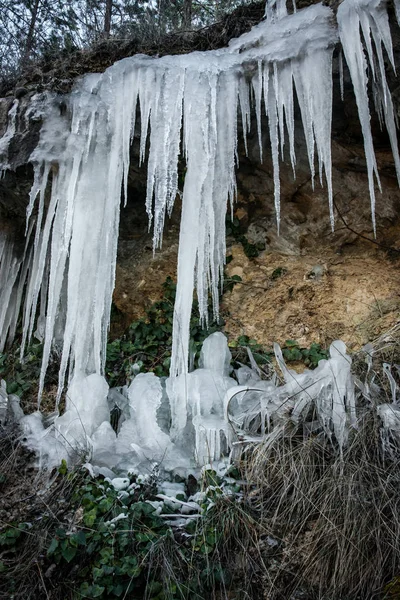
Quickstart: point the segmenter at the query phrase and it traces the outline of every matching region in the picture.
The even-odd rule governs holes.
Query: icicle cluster
[[[28,209],[28,228],[33,228],[29,272],[23,316],[23,349],[33,333],[40,305],[38,329],[43,334],[44,350],[40,387],[41,393],[52,346],[59,349],[61,356],[58,397],[60,397],[68,370],[77,376],[103,373],[116,259],[121,190],[127,195],[130,148],[135,129],[136,113],[140,109],[140,155],[143,162],[148,150],[147,210],[154,227],[154,248],[160,247],[165,218],[172,210],[178,191],[178,158],[183,154],[187,167],[183,192],[171,372],[174,377],[187,372],[189,332],[193,287],[197,290],[201,321],[206,322],[209,290],[216,317],[225,256],[225,215],[236,194],[235,168],[237,161],[238,112],[241,117],[245,139],[250,126],[251,105],[255,105],[261,157],[263,153],[262,134],[264,123],[268,123],[275,189],[275,206],[278,229],[280,217],[280,192],[279,161],[287,151],[295,171],[294,93],[298,99],[313,181],[317,159],[321,184],[325,173],[332,227],[334,223],[331,174],[332,54],[339,37],[330,8],[318,3],[288,16],[283,0],[276,0],[267,6],[266,20],[222,50],[170,57],[152,58],[141,55],[118,62],[102,74],[90,74],[79,81],[66,101],[66,110],[60,110],[56,97],[48,101],[39,143],[31,158],[36,172]],[[339,33],[355,90],[365,142],[372,203],[374,207],[374,174],[379,183],[370,129],[367,89],[367,60],[370,68],[376,106],[389,131],[398,173],[399,164],[393,107],[385,75],[382,45],[394,63],[386,6],[377,0],[344,0],[338,11]],[[16,103],[10,113],[9,127],[0,147],[7,147],[15,127]]]
[[[381,125],[385,124],[388,132],[392,149],[398,181],[400,185],[400,161],[396,129],[396,117],[394,112],[392,100],[385,73],[384,49],[394,70],[395,70],[392,42],[386,3],[379,0],[343,0],[338,9],[337,16],[340,38],[353,85],[357,103],[360,122],[362,129],[367,164],[373,226],[376,232],[375,211],[375,195],[374,176],[380,192],[381,187],[374,150],[370,122],[370,117],[368,95],[368,68],[372,76],[371,81],[375,106]]]
[[[0,352],[3,352],[7,342],[11,344],[14,340],[23,297],[24,288],[30,267],[32,254],[27,248],[29,243],[27,243],[23,252],[15,245],[13,233],[4,230],[0,232]]]
[[[237,161],[237,112],[241,114],[245,137],[249,128],[252,97],[256,105],[261,154],[262,110],[267,114],[274,169],[276,218],[279,227],[279,155],[283,156],[286,128],[291,162],[295,169],[294,134],[294,88],[299,100],[312,174],[316,146],[321,176],[325,169],[330,203],[332,199],[330,145],[332,92],[331,61],[337,34],[331,23],[331,10],[317,4],[288,17],[280,10],[275,11],[274,18],[262,23],[223,50],[157,59],[141,56],[124,59],[100,75],[89,75],[78,83],[67,102],[67,115],[62,115],[55,99],[50,102],[38,145],[31,158],[36,170],[28,211],[28,223],[36,217],[33,257],[24,310],[24,345],[32,335],[41,294],[39,323],[44,336],[44,352],[40,388],[41,392],[52,345],[59,346],[61,354],[59,392],[60,396],[69,364],[70,373],[102,373],[115,269],[121,189],[127,194],[130,147],[135,126],[136,110],[140,107],[141,161],[145,159],[149,137],[148,174],[146,207],[154,227],[154,248],[160,246],[165,217],[172,209],[178,191],[178,159],[183,152],[187,165],[183,195],[171,375],[187,372],[189,332],[193,287],[197,290],[201,320],[206,323],[208,312],[208,290],[212,295],[214,314],[218,316],[218,301],[225,257],[225,218],[227,206],[234,201],[236,191],[235,168]],[[48,202],[45,194],[51,180],[51,190]]]
[[[18,419],[25,433],[26,445],[37,453],[40,464],[50,467],[59,464],[62,459],[70,461],[77,454],[88,456],[95,466],[108,469],[108,476],[115,476],[109,469],[128,472],[134,469],[147,469],[154,462],[167,471],[187,469],[211,463],[215,465],[242,443],[262,442],[269,444],[282,435],[289,422],[304,433],[323,431],[340,453],[346,445],[350,429],[357,426],[354,387],[350,358],[342,341],[336,341],[330,347],[330,360],[321,360],[314,371],[306,370],[300,374],[287,368],[279,345],[275,346],[276,359],[284,377],[284,384],[280,386],[276,376],[269,380],[261,380],[257,368],[241,367],[235,373],[238,382],[229,376],[231,356],[225,335],[217,331],[205,340],[201,354],[199,368],[188,374],[168,378],[166,382],[151,373],[139,373],[127,388],[109,390],[104,378],[94,373],[86,377],[75,376],[70,385],[64,415],[56,418],[50,427],[45,428],[39,412]],[[110,406],[117,398],[122,414],[114,431],[110,423]],[[384,421],[387,411],[379,413]]]

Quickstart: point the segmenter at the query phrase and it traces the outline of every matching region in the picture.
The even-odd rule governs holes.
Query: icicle
[[[188,71],[186,75],[184,105],[185,146],[187,154],[187,169],[183,194],[178,264],[178,281],[174,315],[173,349],[171,364],[171,374],[176,375],[187,371],[188,361],[189,332],[193,287],[195,280],[201,320],[206,324],[208,316],[208,303],[207,290],[210,285],[215,318],[218,318],[218,299],[223,267],[225,260],[225,216],[228,201],[233,201],[236,191],[234,170],[237,139],[237,114],[238,80],[234,73],[217,72],[193,73]]]
[[[244,77],[240,77],[239,86],[239,101],[241,112],[243,135],[244,142],[245,148],[245,153],[247,157],[248,155],[247,135],[250,130],[250,121],[251,117],[250,112],[250,106],[249,89]]]
[[[277,92],[276,87],[276,77],[272,76],[268,88],[268,96],[264,98],[266,106],[266,111],[268,115],[270,140],[273,166],[274,190],[274,198],[276,217],[277,228],[279,234],[280,220],[280,189],[279,166],[279,141],[278,124],[277,101],[276,96]]]
[[[133,124],[136,107],[137,87],[135,78],[125,77],[126,62],[122,61],[103,75],[89,75],[72,94],[69,108],[72,115],[71,131],[68,136],[68,124],[55,108],[51,109],[42,129],[40,142],[31,159],[35,166],[35,180],[28,209],[28,218],[38,197],[39,199],[32,272],[27,292],[24,319],[24,344],[33,333],[40,287],[45,273],[45,264],[49,259],[48,298],[44,337],[44,348],[39,393],[41,394],[52,345],[57,343],[59,324],[64,322],[58,394],[60,398],[69,361],[76,374],[103,373],[109,315],[114,284],[121,187],[128,161],[131,131],[126,132],[126,122]],[[53,171],[51,200],[42,226],[44,192],[48,182],[50,150],[52,162],[58,161],[57,171]],[[54,137],[59,143],[54,149]]]
[[[261,69],[262,65],[261,60],[258,63],[258,71],[257,76],[253,77],[252,83],[254,92],[255,102],[255,106],[257,125],[259,148],[260,162],[264,161],[263,160],[263,154],[262,133],[261,110],[261,105],[263,89],[263,74]]]
[[[17,279],[21,268],[22,258],[16,251],[13,240],[9,233],[1,231],[0,234],[0,352],[3,351],[7,340],[10,326],[10,322],[12,319],[15,308],[15,295],[17,288]]]
[[[400,0],[394,0],[394,4],[397,21],[400,26]]]
[[[398,150],[395,120],[392,101],[386,79],[382,46],[384,46],[391,62],[394,67],[393,51],[388,17],[385,3],[368,0],[345,0],[339,7],[337,14],[340,38],[352,81],[357,102],[359,116],[363,134],[368,173],[371,208],[374,232],[376,236],[375,201],[374,175],[380,191],[381,189],[371,131],[368,95],[367,62],[361,38],[362,31],[367,53],[368,61],[379,96],[378,102],[381,106],[391,143],[396,169],[397,177],[400,185],[400,159]],[[372,46],[371,37],[374,43],[375,53]],[[374,66],[377,59],[379,69]]]
[[[264,17],[270,22],[275,22],[288,15],[287,14],[286,0],[267,0],[266,5]],[[294,12],[296,12],[296,7],[295,0],[293,1]]]
[[[339,70],[340,88],[341,100],[344,101],[344,77],[343,56],[343,52],[344,51],[340,50],[339,55],[338,62],[339,60]]]

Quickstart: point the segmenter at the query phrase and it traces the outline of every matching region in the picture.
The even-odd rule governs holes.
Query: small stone
[[[307,279],[318,281],[326,274],[327,270],[325,266],[323,265],[315,265],[307,275]]]

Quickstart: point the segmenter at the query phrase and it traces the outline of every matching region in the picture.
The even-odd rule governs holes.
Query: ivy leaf
[[[83,518],[85,525],[89,527],[93,526],[94,523],[96,519],[96,508],[93,508],[93,509],[89,511],[85,514]]]
[[[47,556],[54,554],[55,550],[58,548],[59,544],[58,540],[55,538],[53,538],[47,551]]]
[[[76,555],[77,551],[77,548],[70,545],[68,545],[63,549],[62,550],[62,555],[65,560],[69,563],[73,560]]]
[[[85,532],[81,531],[78,531],[71,536],[76,542],[79,545],[85,546],[86,544],[86,536]]]
[[[105,587],[95,584],[91,586],[90,593],[91,597],[94,598],[100,597],[103,593],[105,589]]]

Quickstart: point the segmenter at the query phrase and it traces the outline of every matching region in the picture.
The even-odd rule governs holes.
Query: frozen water
[[[132,382],[128,390],[128,394],[130,409],[130,418],[135,422],[136,428],[135,443],[150,452],[154,452],[159,456],[165,453],[166,448],[170,445],[170,439],[168,435],[162,431],[157,421],[157,412],[162,403],[163,392],[160,379],[152,373],[138,374]]]
[[[200,355],[199,364],[200,368],[216,372],[225,376],[229,376],[230,370],[231,369],[230,365],[232,357],[231,353],[229,350],[226,336],[220,332],[215,332],[206,338],[203,343]]]
[[[6,389],[6,382],[3,380],[1,380],[0,387],[0,426],[5,424],[7,420],[8,415],[9,405],[8,397]]]
[[[62,439],[67,441],[76,448],[80,448],[82,452],[89,450],[90,439],[97,429],[105,421],[109,421],[109,412],[107,400],[108,390],[108,386],[104,378],[94,373],[88,376],[75,375],[69,386],[66,396],[66,409],[63,415],[55,420],[54,427],[57,435]]]
[[[236,194],[235,167],[237,160],[237,114],[239,108],[246,133],[250,122],[250,88],[257,90],[258,126],[262,130],[261,109],[263,103],[268,118],[274,169],[276,217],[279,227],[280,209],[279,154],[284,152],[286,129],[291,163],[295,167],[293,88],[299,98],[312,172],[316,147],[321,173],[325,170],[330,204],[332,195],[330,179],[331,57],[338,36],[331,22],[332,11],[321,5],[312,6],[289,17],[281,0],[271,9],[273,16],[222,50],[170,57],[154,58],[138,56],[121,60],[102,74],[90,74],[80,80],[62,107],[59,98],[38,96],[32,104],[31,114],[44,120],[39,142],[31,158],[36,173],[27,214],[28,222],[32,224],[35,204],[37,214],[23,320],[24,330],[22,349],[34,333],[45,342],[39,396],[41,392],[52,347],[57,347],[61,353],[58,398],[61,394],[66,376],[71,377],[74,372],[103,374],[106,342],[115,268],[121,189],[126,199],[130,144],[134,133],[137,107],[141,116],[141,161],[149,147],[146,207],[154,229],[154,248],[159,247],[166,214],[171,213],[177,193],[182,193],[182,206],[171,376],[186,373],[189,365],[188,346],[193,287],[197,290],[201,321],[206,324],[208,317],[208,291],[211,291],[214,316],[218,317],[219,294],[225,258],[225,215]],[[183,193],[178,191],[178,159],[182,153],[187,164]],[[45,207],[45,190],[51,185],[50,203]],[[258,67],[252,75],[249,69],[252,64]]]
[[[353,379],[351,373],[351,357],[347,354],[345,344],[341,341],[334,341],[330,347],[330,360],[320,360],[317,368],[313,371],[305,370],[302,374],[287,368],[279,345],[275,343],[275,354],[277,363],[284,377],[284,384],[277,387],[272,381],[259,381],[255,372],[253,376],[247,372],[247,384],[228,390],[224,400],[226,414],[237,430],[244,432],[259,431],[263,434],[277,432],[285,422],[291,420],[295,423],[306,421],[311,408],[315,409],[321,426],[330,439],[333,435],[341,450],[346,443],[349,429],[356,426],[356,412]]]
[[[104,420],[93,433],[91,437],[91,460],[98,466],[102,465],[106,466],[116,462],[116,434],[108,420]]]
[[[271,442],[282,435],[288,422],[303,428],[305,433],[321,429],[341,451],[346,445],[351,428],[357,427],[357,419],[353,378],[351,374],[351,359],[342,340],[333,342],[330,348],[330,359],[320,361],[316,370],[297,373],[286,366],[279,345],[275,346],[276,359],[284,378],[283,384],[278,384],[273,380],[261,380],[257,371],[247,367],[240,367],[237,372],[241,385],[227,375],[229,368],[226,358],[229,352],[226,337],[213,334],[205,342],[202,357],[203,366],[190,373],[167,379],[165,391],[162,380],[152,373],[138,374],[128,388],[129,412],[117,434],[111,427],[109,417],[108,388],[103,378],[96,374],[74,377],[68,391],[66,412],[49,427],[45,427],[39,412],[20,419],[26,445],[37,452],[40,465],[55,466],[63,459],[71,461],[78,455],[88,455],[95,469],[110,469],[114,472],[152,472],[156,463],[164,472],[175,471],[186,474],[192,469],[204,465],[217,470],[226,469],[226,464],[219,461],[235,447],[238,433],[242,440]],[[388,408],[379,408],[378,413],[382,419],[384,432],[396,435],[398,405],[393,404]],[[161,430],[158,412],[163,401],[170,405],[172,420],[170,429]],[[166,495],[171,495],[170,491],[159,490]],[[309,420],[314,410],[314,422]]]
[[[380,182],[374,150],[370,122],[370,117],[368,95],[368,67],[372,75],[372,86],[374,94],[375,103],[378,113],[384,121],[389,135],[398,179],[400,184],[400,161],[393,104],[386,78],[384,50],[394,70],[394,62],[392,42],[386,3],[379,0],[343,0],[338,9],[337,16],[340,38],[353,85],[357,103],[360,122],[362,129],[367,164],[373,224],[376,230],[375,217],[375,180],[380,190]]]
[[[18,248],[13,238],[12,232],[2,230],[0,233],[0,352],[3,352],[6,344],[11,345],[14,340],[17,324],[22,302],[23,292],[29,271],[31,259],[31,252],[27,251],[27,244],[24,251]]]
[[[236,196],[238,113],[241,117],[245,139],[250,125],[251,97],[254,101],[262,159],[263,128],[268,127],[273,170],[275,212],[278,230],[280,221],[280,160],[289,158],[295,173],[295,95],[298,100],[312,178],[326,183],[332,228],[334,224],[331,157],[332,85],[332,54],[339,37],[331,9],[318,3],[289,15],[283,0],[268,1],[265,20],[224,49],[158,58],[139,55],[121,60],[101,74],[89,74],[78,81],[68,98],[38,95],[27,114],[43,121],[38,146],[30,157],[35,172],[27,213],[27,242],[24,253],[16,252],[8,237],[0,236],[0,348],[13,337],[24,287],[22,355],[33,334],[43,341],[44,348],[39,390],[39,399],[53,348],[61,354],[57,400],[68,381],[67,410],[46,430],[38,415],[23,418],[27,440],[40,449],[42,458],[51,455],[51,443],[68,455],[67,447],[94,454],[103,465],[113,466],[119,455],[127,468],[153,460],[181,466],[194,456],[199,463],[218,460],[232,442],[226,411],[232,409],[237,426],[261,428],[261,433],[282,431],[289,414],[298,423],[314,404],[323,427],[343,448],[350,425],[355,425],[354,391],[350,371],[351,361],[342,342],[332,344],[330,360],[321,362],[316,371],[297,374],[287,368],[277,346],[276,356],[285,380],[283,387],[260,381],[255,363],[251,372],[240,371],[241,388],[237,395],[237,382],[229,377],[230,355],[223,334],[214,334],[204,344],[199,369],[189,373],[189,331],[194,287],[197,294],[201,323],[207,324],[209,295],[217,319],[225,258],[225,217]],[[123,413],[117,437],[109,423],[108,387],[103,378],[114,281],[121,198],[127,199],[130,148],[140,110],[140,161],[147,159],[147,185],[146,206],[153,229],[154,250],[161,245],[163,226],[179,194],[182,205],[170,377],[165,384],[152,374],[137,374],[127,393],[129,403],[112,391],[109,402],[116,402]],[[373,216],[375,197],[374,182],[380,185],[370,129],[367,66],[377,112],[388,130],[399,180],[400,167],[393,105],[385,74],[385,57],[393,64],[393,52],[386,6],[378,0],[344,0],[338,8],[339,34],[355,92],[364,139]],[[18,102],[10,110],[7,132],[0,142],[0,150],[4,157],[15,130]],[[183,190],[178,189],[178,164],[181,156],[187,161]]]
[[[118,491],[125,490],[129,487],[130,483],[130,479],[126,477],[124,478],[113,478],[111,481],[112,486],[113,484],[114,489]]]
[[[203,344],[200,360],[200,367],[193,372],[167,380],[167,389],[171,404],[171,414],[172,420],[171,435],[177,445],[183,448],[185,453],[189,453],[191,446],[195,448],[196,461],[201,464],[219,459],[228,446],[228,425],[224,412],[224,398],[227,390],[237,385],[236,381],[228,376],[231,356],[229,351],[226,337],[220,332],[209,335]]]

